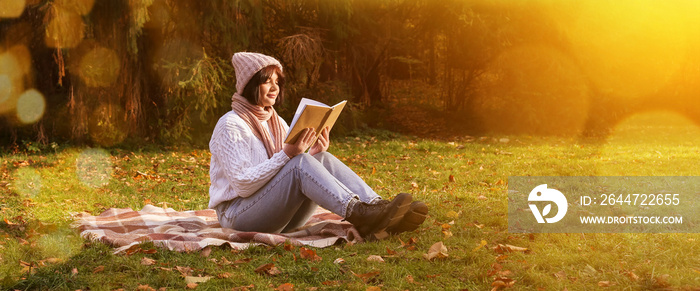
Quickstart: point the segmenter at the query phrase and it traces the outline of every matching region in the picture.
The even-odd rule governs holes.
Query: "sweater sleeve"
[[[276,153],[270,158],[268,158],[261,162],[256,161],[255,157],[259,155],[254,147],[258,146],[259,140],[253,135],[251,130],[243,122],[229,122],[224,123],[221,128],[215,131],[210,146],[211,154],[216,156],[221,163],[221,169],[226,179],[235,190],[237,196],[243,197],[247,197],[253,194],[268,182],[291,159],[282,151]]]

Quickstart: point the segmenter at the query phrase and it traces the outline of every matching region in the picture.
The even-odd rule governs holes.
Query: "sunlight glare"
[[[44,115],[46,104],[44,97],[40,92],[34,89],[29,89],[22,94],[17,101],[16,109],[19,120],[25,124],[31,124],[37,122]]]
[[[110,154],[106,150],[98,148],[87,148],[80,153],[76,161],[76,174],[81,183],[92,188],[99,188],[109,184],[113,170]]]
[[[0,18],[16,18],[21,16],[25,8],[26,0],[0,0]]]
[[[72,48],[77,46],[81,41],[84,35],[84,23],[82,17],[76,12],[53,5],[51,6],[49,14],[50,20],[46,28],[45,42],[47,46],[54,48]]]
[[[107,87],[114,83],[119,76],[120,68],[119,58],[113,50],[102,47],[96,47],[89,51],[89,52],[82,56],[79,66],[78,73],[81,78],[88,86],[95,87]]]
[[[13,184],[16,192],[17,192],[26,198],[33,198],[40,193],[42,186],[42,178],[39,172],[35,168],[31,167],[23,167],[14,171],[14,182]]]
[[[123,109],[117,105],[103,104],[92,112],[88,125],[89,135],[93,141],[102,146],[109,147],[121,143],[126,137],[128,133],[128,126],[125,117],[125,113]]]
[[[553,134],[576,135],[582,131],[588,114],[588,90],[580,71],[567,56],[553,48],[535,45],[518,47],[505,51],[489,65],[479,81],[479,90],[475,97],[474,111],[481,120],[486,130],[516,134]]]
[[[74,12],[80,15],[87,15],[92,9],[96,0],[56,0],[55,5]]]
[[[589,1],[577,2],[578,8],[576,17],[560,20],[565,23],[562,27],[570,40],[572,49],[584,71],[603,94],[626,99],[642,98],[655,93],[669,83],[684,63],[688,49],[688,38],[692,36],[683,13],[683,6],[668,4],[671,2],[627,0],[629,1]]]

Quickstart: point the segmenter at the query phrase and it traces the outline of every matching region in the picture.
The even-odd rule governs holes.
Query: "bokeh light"
[[[80,77],[88,86],[95,87],[107,87],[114,83],[119,75],[120,67],[119,58],[113,50],[102,47],[96,47],[91,50],[81,57],[78,73]]]
[[[23,167],[16,170],[13,175],[14,177],[14,190],[19,194],[26,198],[31,198],[36,197],[36,195],[40,193],[42,186],[42,178],[40,174],[37,170],[32,167]]]
[[[23,89],[22,84],[22,74],[21,76],[22,69],[20,64],[14,55],[8,52],[0,53],[0,113],[4,113],[14,109],[17,96]]]
[[[23,45],[15,45],[8,49],[7,53],[13,56],[20,70],[21,74],[27,76],[30,72],[31,74],[32,66],[31,54],[27,46]]]
[[[21,16],[25,8],[26,4],[26,0],[0,0],[0,18],[16,18]]]
[[[155,67],[158,74],[167,87],[174,87],[178,86],[178,82],[183,80],[188,75],[180,73],[178,69],[168,65],[177,64],[184,65],[200,59],[203,57],[203,52],[201,46],[197,46],[185,39],[178,38],[169,40],[158,49],[154,60],[159,60]]]
[[[113,170],[110,154],[106,150],[97,148],[89,148],[82,151],[79,155],[76,161],[76,174],[81,183],[89,187],[98,188],[109,184]]]
[[[48,47],[57,48],[72,48],[77,46],[82,40],[84,32],[84,23],[82,17],[77,13],[71,10],[62,8],[56,5],[52,5],[49,14],[49,22],[46,28],[45,42]]]
[[[13,92],[13,88],[12,83],[9,76],[5,74],[0,74],[0,108],[2,108],[3,107],[5,102],[7,102],[10,98]],[[2,110],[0,110],[1,114]]]
[[[474,110],[486,130],[507,133],[577,135],[582,131],[588,115],[589,96],[585,80],[577,66],[565,55],[555,49],[545,46],[520,46],[506,51],[487,67],[477,85],[480,89],[475,97]]]
[[[54,4],[60,7],[74,12],[80,15],[87,15],[92,9],[94,5],[95,1],[93,0],[55,0]]]
[[[125,117],[125,113],[121,107],[113,104],[103,104],[93,111],[88,124],[88,128],[91,139],[99,145],[107,147],[121,143],[126,137],[128,133],[128,126]]]
[[[700,142],[700,128],[697,123],[678,112],[661,110],[643,112],[631,115],[617,124],[600,150],[601,162],[598,171],[598,175],[617,175],[622,176],[645,175],[698,175],[689,167],[684,167],[680,165],[696,163],[698,151],[697,146]]]
[[[688,25],[683,5],[676,5],[671,2],[630,0],[632,1],[581,1],[576,3],[576,10],[569,9],[566,15],[571,16],[575,10],[575,17],[557,16],[562,23],[562,29],[570,40],[572,50],[586,74],[602,93],[611,96],[627,99],[643,98],[655,93],[666,85],[675,75],[684,63],[688,49],[688,37],[695,38]]]
[[[17,115],[20,121],[26,124],[31,124],[37,122],[43,115],[45,111],[46,105],[44,97],[40,92],[34,89],[31,89],[24,92],[19,98],[16,105]]]

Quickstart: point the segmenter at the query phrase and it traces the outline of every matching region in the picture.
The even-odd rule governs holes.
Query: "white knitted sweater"
[[[209,192],[210,198],[208,208],[214,208],[221,203],[239,197],[248,197],[265,185],[290,159],[283,151],[276,152],[271,158],[267,158],[267,153],[262,141],[257,138],[250,127],[234,111],[230,111],[219,119],[212,135],[209,145],[211,154],[210,169],[210,178],[211,184]],[[280,121],[284,128],[284,132],[288,131],[288,124],[280,117]],[[266,123],[263,128],[267,128]]]

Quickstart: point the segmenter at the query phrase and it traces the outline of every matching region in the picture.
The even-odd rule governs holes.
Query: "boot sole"
[[[390,234],[397,234],[403,232],[412,231],[416,229],[424,222],[427,217],[428,212],[428,208],[426,204],[420,201],[415,201],[410,204],[409,210],[404,216],[400,223],[393,227],[387,228],[387,232]]]
[[[373,231],[372,231],[368,237],[368,240],[380,240],[384,239],[389,236],[386,229],[394,226],[400,223],[404,216],[410,208],[412,197],[409,193],[400,193],[394,198],[388,207],[389,211],[386,216],[383,220],[384,224],[379,226]]]

